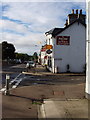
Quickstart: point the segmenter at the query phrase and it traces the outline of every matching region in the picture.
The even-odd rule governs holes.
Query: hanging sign
[[[46,52],[47,54],[51,54],[52,52],[49,48]]]
[[[52,45],[46,45],[46,49],[52,49]]]

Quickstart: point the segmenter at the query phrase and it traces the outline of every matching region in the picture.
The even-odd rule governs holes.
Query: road
[[[10,80],[9,82],[14,86],[16,83],[16,87],[25,86],[29,86],[33,84],[45,84],[49,85],[60,84],[76,84],[85,83],[85,75],[81,74],[79,75],[75,74],[77,75],[70,74],[72,75],[68,74],[70,75],[66,74],[52,74],[49,72],[44,69],[46,68],[44,68],[39,65],[36,66],[38,67],[29,70],[28,73],[32,73],[30,74],[25,74],[21,73],[27,71],[25,67],[25,64],[20,64],[18,65],[6,67],[3,67],[2,70],[2,87],[6,86],[5,85],[6,74],[9,74],[10,76]],[[42,74],[45,73],[47,74]]]

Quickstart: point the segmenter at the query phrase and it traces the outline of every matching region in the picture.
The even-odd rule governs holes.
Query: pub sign
[[[56,45],[70,45],[70,36],[57,36],[56,41]]]

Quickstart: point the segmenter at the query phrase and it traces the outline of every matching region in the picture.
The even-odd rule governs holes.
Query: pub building
[[[66,21],[64,28],[54,28],[50,30],[45,33],[46,39],[46,45],[49,48],[45,49],[43,58],[45,58],[45,64],[47,67],[47,69],[54,73],[71,72],[85,72],[86,58],[85,59],[86,55],[86,25],[85,21],[86,19],[86,15],[84,14],[82,14],[82,8],[79,12],[79,10],[76,10],[73,9],[71,14],[68,15],[68,19]],[[75,14],[74,12],[75,11]]]

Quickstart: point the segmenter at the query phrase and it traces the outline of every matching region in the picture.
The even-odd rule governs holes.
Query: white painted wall
[[[88,22],[87,29],[87,40],[86,44],[87,42],[86,51],[86,62],[87,66],[86,75],[86,90],[85,90],[87,94],[89,94],[90,96],[90,2],[88,2],[87,5],[88,10],[87,13],[87,24]]]
[[[69,64],[70,66],[70,71],[73,72],[83,72],[83,68],[86,62],[85,59],[86,50],[85,52],[86,46],[85,47],[86,41],[86,30],[84,26],[80,23],[79,22],[79,26],[77,22],[76,22],[61,33],[57,36],[70,36],[70,45],[56,45],[56,40],[53,39],[55,45],[54,46],[54,55],[55,59],[61,58],[63,60],[55,60],[55,64],[56,68],[58,65],[59,72],[66,72],[66,65]]]
[[[47,35],[46,38],[47,43],[49,46],[49,38],[50,40],[50,45],[54,44],[52,42],[52,35],[50,34],[51,35]]]
[[[44,65],[44,58],[46,54],[46,51],[41,51],[41,64]]]

